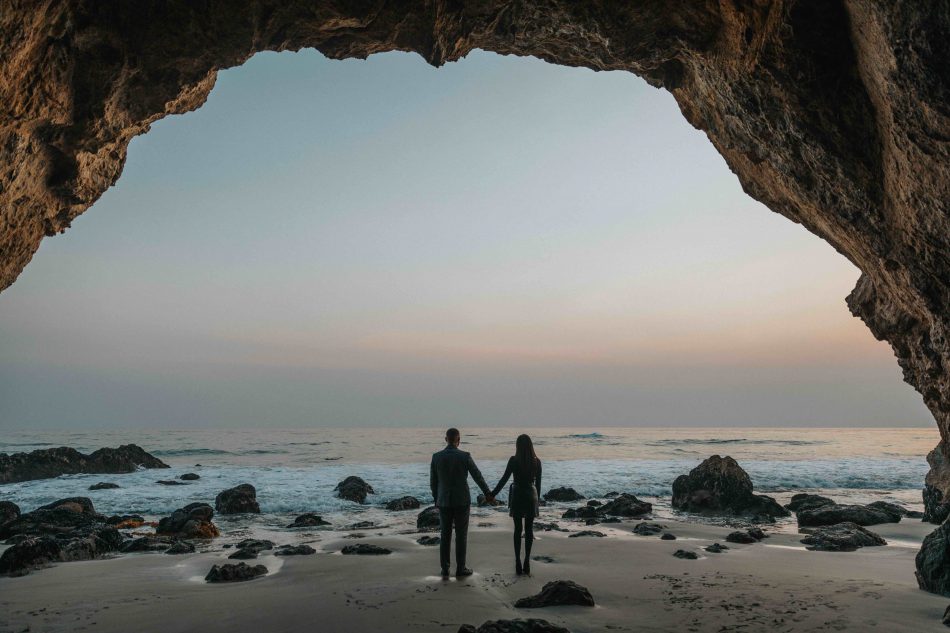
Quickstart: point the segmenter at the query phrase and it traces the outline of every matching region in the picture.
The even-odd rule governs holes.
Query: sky
[[[0,295],[0,428],[416,426],[914,426],[934,424],[917,393],[905,383],[889,345],[877,341],[844,304],[859,272],[824,242],[748,197],[704,134],[687,125],[670,95],[629,74],[552,66],[537,60],[479,52],[435,70],[413,54],[387,53],[364,60],[332,61],[314,51],[258,54],[240,68],[223,71],[205,106],[193,113],[165,118],[132,142],[122,178],[63,235],[48,238],[15,284]]]

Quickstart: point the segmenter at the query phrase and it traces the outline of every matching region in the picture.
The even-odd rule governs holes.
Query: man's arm
[[[470,454],[469,454],[468,459],[467,468],[470,475],[483,492],[486,498],[492,497],[491,491],[488,486]]]
[[[438,506],[438,476],[435,456],[433,455],[430,465],[430,487],[434,502],[434,505]]]

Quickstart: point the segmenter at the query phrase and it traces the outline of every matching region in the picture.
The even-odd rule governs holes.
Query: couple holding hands
[[[430,469],[430,485],[435,504],[439,511],[441,534],[440,551],[441,573],[443,577],[449,577],[450,557],[453,528],[456,542],[456,577],[470,576],[474,572],[466,566],[467,537],[471,500],[467,479],[470,474],[490,504],[513,475],[508,499],[509,513],[514,523],[513,543],[516,558],[515,569],[518,575],[530,573],[530,558],[533,541],[533,522],[538,513],[541,478],[541,463],[534,451],[531,438],[524,434],[517,437],[515,454],[509,459],[504,475],[494,489],[490,490],[470,454],[459,449],[461,435],[457,429],[451,428],[445,433],[446,448],[433,454]],[[521,558],[522,534],[524,534],[524,562]]]

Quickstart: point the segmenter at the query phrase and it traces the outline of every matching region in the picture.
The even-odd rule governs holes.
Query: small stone
[[[705,547],[705,551],[712,553],[721,553],[724,551],[729,550],[729,547],[722,545],[717,542]]]
[[[312,547],[306,544],[294,545],[285,545],[281,546],[275,550],[274,554],[278,556],[312,555],[316,553],[316,550]]]
[[[541,608],[551,606],[573,605],[593,607],[595,603],[588,589],[570,580],[555,580],[545,584],[540,593],[533,596],[519,599],[515,603],[515,608]]]
[[[681,559],[692,560],[697,560],[698,556],[695,551],[691,551],[679,549],[674,552],[673,556]]]
[[[441,537],[437,536],[424,535],[415,541],[420,545],[429,546],[439,545],[441,541]]]
[[[366,543],[357,543],[359,544],[347,545],[341,551],[343,555],[387,555],[393,553],[390,549],[375,545]]]
[[[179,479],[187,481],[191,481],[200,479],[199,475],[195,473],[185,473],[180,476]]]
[[[676,540],[677,538],[674,534],[667,532],[663,534],[660,536],[661,540]]]
[[[110,482],[100,482],[89,487],[88,490],[93,491],[113,489],[117,489],[121,487],[117,484]]]

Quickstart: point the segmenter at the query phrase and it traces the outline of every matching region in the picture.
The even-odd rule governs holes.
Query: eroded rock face
[[[88,455],[68,447],[62,447],[32,451],[28,453],[0,454],[0,484],[58,477],[65,474],[77,474],[81,473],[98,474],[129,473],[136,471],[139,466],[146,468],[169,468],[169,466],[133,443],[113,448],[105,448],[99,449]],[[4,233],[0,231],[0,243],[2,243]],[[0,202],[4,193],[0,190]],[[0,250],[0,260],[2,260],[2,250]],[[0,209],[0,218],[4,211]]]

